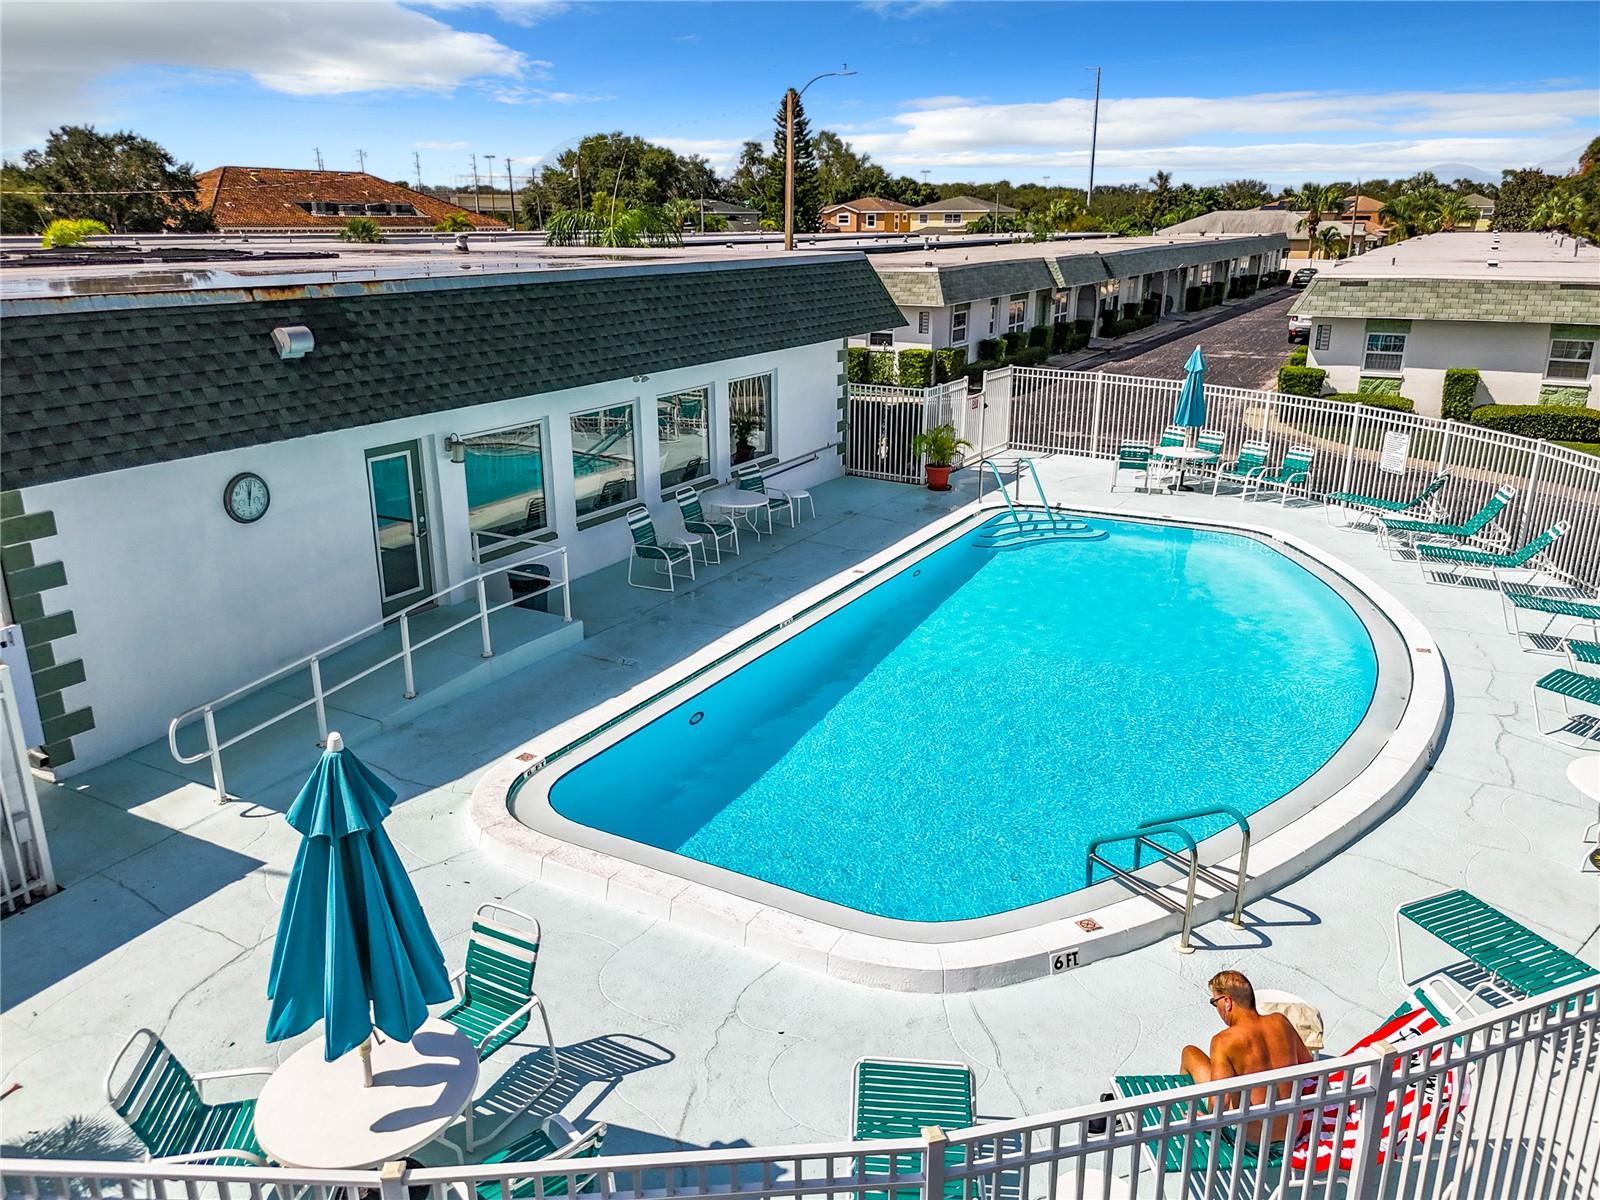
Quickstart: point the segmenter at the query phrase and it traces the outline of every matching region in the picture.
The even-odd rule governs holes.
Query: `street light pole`
[[[822,73],[814,77],[797,91],[791,87],[785,94],[785,164],[784,247],[787,252],[794,249],[794,130],[795,108],[806,90],[821,78],[852,76],[857,73],[843,64],[840,71]]]
[[[1096,78],[1091,133],[1091,147],[1085,210],[1089,211],[1092,207],[1094,188],[1094,177],[1097,146],[1098,114],[1100,103],[1101,67],[1094,68]]]

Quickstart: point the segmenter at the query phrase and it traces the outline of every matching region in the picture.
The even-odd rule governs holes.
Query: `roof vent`
[[[299,359],[310,353],[314,348],[314,338],[311,330],[304,326],[279,326],[272,329],[271,336],[279,358],[283,360]]]
[[[1498,268],[1500,265],[1500,261],[1496,259],[1491,259],[1486,262],[1486,267],[1493,268]]]

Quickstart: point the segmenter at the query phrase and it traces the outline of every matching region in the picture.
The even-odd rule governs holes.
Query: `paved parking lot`
[[[1286,336],[1287,310],[1300,292],[1291,292],[1253,309],[1231,311],[1222,321],[1196,329],[1205,317],[1190,325],[1177,327],[1176,334],[1155,347],[1147,343],[1112,352],[1104,361],[1095,361],[1093,368],[1120,374],[1182,379],[1186,360],[1196,344],[1202,345],[1208,365],[1207,382],[1218,385],[1246,388],[1271,388],[1277,369],[1290,349]]]

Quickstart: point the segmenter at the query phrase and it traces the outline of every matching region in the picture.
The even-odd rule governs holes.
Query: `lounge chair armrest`
[[[528,1001],[521,1005],[480,1039],[477,1044],[480,1048],[517,1021],[530,1015],[534,1009],[541,1004],[539,997],[535,996]]]
[[[575,1125],[560,1113],[547,1116],[541,1124],[541,1128],[555,1149],[555,1153],[559,1154],[563,1147],[578,1139],[579,1133]]]
[[[191,1075],[197,1090],[203,1098],[206,1084],[220,1080],[256,1077],[269,1078],[275,1069],[264,1067],[221,1070]]]
[[[254,1166],[267,1166],[266,1161],[260,1154],[240,1149],[219,1149],[209,1151],[150,1159],[150,1163],[178,1165],[210,1162],[220,1158],[242,1159]]]

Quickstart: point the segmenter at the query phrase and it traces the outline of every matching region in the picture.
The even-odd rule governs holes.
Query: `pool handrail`
[[[1173,903],[1158,886],[1111,862],[1097,853],[1101,847],[1118,842],[1133,842],[1135,849],[1136,872],[1142,846],[1149,846],[1168,860],[1181,864],[1184,859],[1152,839],[1155,834],[1171,834],[1185,843],[1188,851],[1187,883],[1180,937],[1176,950],[1181,954],[1194,953],[1190,939],[1192,928],[1197,876],[1199,871],[1197,842],[1188,831],[1177,825],[1143,825],[1134,829],[1100,836],[1090,841],[1086,854],[1085,887],[1093,884],[1093,867],[1097,863],[1108,870],[1118,881],[1145,894],[1164,907]]]
[[[1247,868],[1252,834],[1248,820],[1237,808],[1223,804],[1214,804],[1194,809],[1147,819],[1139,823],[1140,827],[1172,824],[1214,816],[1228,817],[1241,831],[1241,846],[1236,880],[1233,886],[1236,897],[1231,924],[1237,928],[1242,928],[1242,914],[1244,903],[1244,887],[1247,881]],[[1209,869],[1202,868],[1213,880]]]

